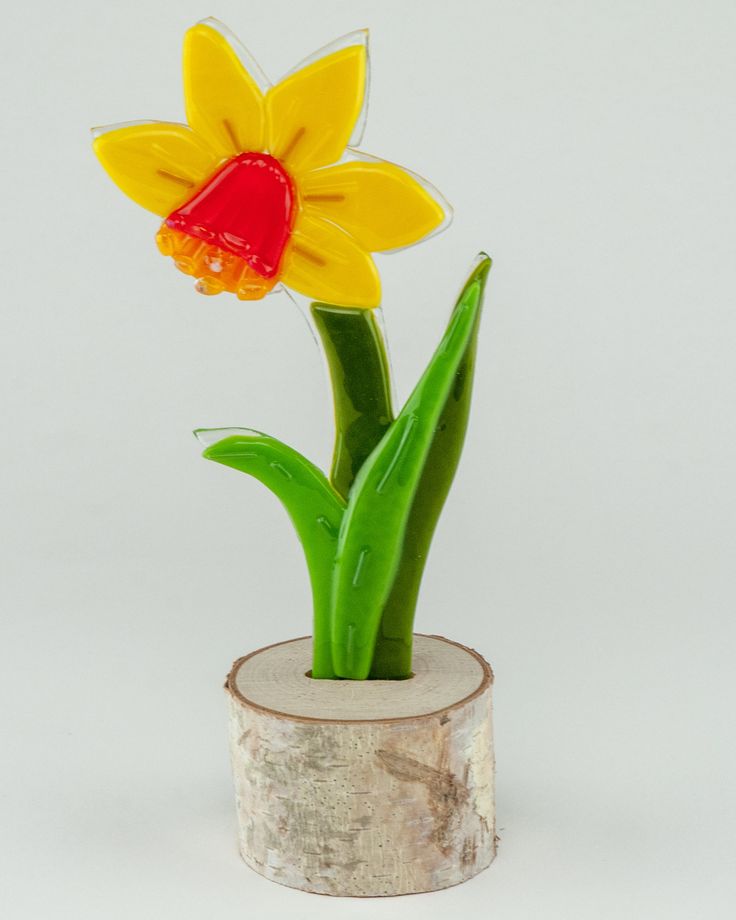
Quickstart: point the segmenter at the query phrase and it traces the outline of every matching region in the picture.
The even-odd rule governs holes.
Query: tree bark
[[[240,851],[245,862],[262,875],[280,884],[322,894],[362,896],[396,895],[447,888],[472,877],[489,865],[496,853],[491,695],[493,673],[479,653],[437,636],[415,636],[414,676],[404,681],[361,681],[315,680],[308,676],[312,641],[308,637],[267,647],[235,662],[226,682],[230,711],[230,740],[240,834]]]
[[[415,635],[414,676],[404,681],[313,680],[310,676],[311,638],[298,639],[265,648],[235,662],[226,682],[230,713],[230,742],[237,803],[241,857],[264,877],[288,886],[323,894],[349,896],[385,896],[436,890],[460,883],[487,867],[495,856],[494,766],[491,711],[492,671],[479,653],[440,637]]]

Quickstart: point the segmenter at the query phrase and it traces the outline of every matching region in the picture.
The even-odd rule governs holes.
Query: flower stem
[[[316,303],[310,308],[326,355],[333,392],[335,427],[335,441],[330,479],[334,488],[345,500],[356,476],[368,456],[380,441],[393,420],[389,366],[384,340],[373,311]]]

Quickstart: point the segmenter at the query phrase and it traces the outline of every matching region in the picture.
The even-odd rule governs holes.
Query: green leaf
[[[438,427],[462,364],[475,335],[490,261],[486,258],[476,268],[459,299],[442,340],[414,391],[380,443],[364,463],[353,484],[341,526],[333,575],[332,614],[333,665],[338,676],[356,679],[368,678],[382,615],[399,572],[408,525],[426,462],[431,453]]]
[[[241,429],[206,447],[203,457],[249,474],[263,483],[280,499],[292,521],[304,550],[310,575],[314,604],[314,641],[313,676],[317,678],[335,677],[330,648],[330,607],[331,573],[341,521],[345,510],[345,504],[318,468],[294,449],[270,436],[246,429]],[[211,438],[218,431],[200,432],[194,434]]]
[[[383,609],[369,676],[373,679],[400,679],[411,676],[413,628],[415,609],[422,577],[434,531],[457,468],[464,443],[471,400],[480,317],[478,312],[472,334],[456,373],[454,383],[445,402],[411,507],[395,579]],[[491,266],[488,257],[481,259],[468,280],[458,301],[464,299],[468,285],[480,278],[483,284]]]

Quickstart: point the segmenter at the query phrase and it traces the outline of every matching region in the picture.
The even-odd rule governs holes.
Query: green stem
[[[382,438],[393,420],[389,366],[382,334],[372,311],[315,303],[311,308],[314,322],[321,339],[327,360],[333,392],[335,439],[330,480],[337,492],[346,500],[355,477],[366,459]]]

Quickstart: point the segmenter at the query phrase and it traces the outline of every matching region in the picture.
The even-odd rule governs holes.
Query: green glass
[[[481,256],[462,290],[441,342],[414,390],[395,420],[391,411],[389,371],[384,342],[371,312],[315,303],[311,312],[324,346],[333,387],[336,439],[330,479],[292,448],[264,434],[243,429],[217,440],[203,452],[205,457],[253,475],[273,491],[286,507],[302,543],[310,573],[314,605],[314,649],[312,673],[315,678],[400,679],[410,676],[413,623],[420,582],[433,532],[457,466],[467,425],[480,314],[491,259]]]
[[[460,298],[460,304],[473,284],[478,283],[479,295],[472,331],[439,416],[432,441],[409,510],[401,553],[393,583],[383,607],[369,678],[377,679],[407,678],[411,675],[413,624],[421,580],[435,528],[458,465],[465,437],[470,406],[483,292],[491,261],[483,258],[472,273]]]
[[[368,456],[379,442],[393,421],[389,364],[383,337],[373,311],[315,303],[311,308],[314,323],[321,338],[329,369],[333,394],[335,425],[335,441],[330,479],[337,491],[346,499],[357,474]]]
[[[329,614],[333,563],[336,552],[338,533],[345,509],[345,504],[318,468],[291,447],[267,435],[242,428],[237,434],[231,434],[205,449],[204,457],[249,474],[263,483],[279,498],[290,517],[303,547],[309,572],[313,598],[313,676],[317,678],[331,678],[336,676],[332,662]]]

